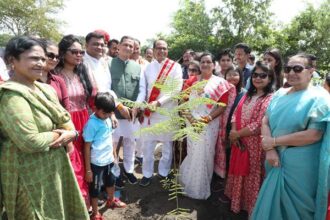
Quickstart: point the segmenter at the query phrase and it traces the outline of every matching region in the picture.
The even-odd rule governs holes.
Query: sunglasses
[[[291,72],[292,69],[294,73],[301,73],[304,69],[308,69],[311,67],[305,67],[301,65],[294,65],[292,66],[285,66],[284,69],[284,73],[287,73]]]
[[[189,68],[188,71],[191,72],[199,72],[199,70],[194,68]]]
[[[79,55],[78,54],[83,56],[85,53],[85,51],[83,50],[73,49],[69,49],[67,50],[71,52],[71,54],[75,55]]]
[[[268,75],[267,73],[253,73],[252,76],[252,78],[258,78],[259,77],[261,79],[265,79],[269,76]]]
[[[58,61],[59,59],[59,55],[57,54],[55,54],[51,52],[47,52],[46,55],[47,56],[49,60],[53,60]]]

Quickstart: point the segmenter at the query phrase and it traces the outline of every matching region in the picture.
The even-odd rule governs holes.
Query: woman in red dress
[[[274,79],[274,71],[267,66],[258,61],[252,71],[251,80],[251,86],[246,94],[241,99],[234,113],[232,120],[232,128],[230,132],[229,137],[231,144],[231,155],[229,167],[229,171],[225,188],[225,195],[228,196],[231,201],[231,210],[236,213],[240,212],[240,210],[244,210],[251,214],[260,188],[264,177],[264,170],[263,165],[264,157],[261,142],[261,122],[272,95]]]
[[[68,35],[63,37],[59,44],[59,56],[60,58],[59,63],[56,68],[56,73],[65,81],[67,88],[69,100],[69,111],[76,129],[79,133],[79,138],[74,143],[74,150],[70,155],[70,159],[82,194],[85,199],[87,207],[89,206],[88,185],[84,179],[85,175],[85,169],[83,151],[84,142],[82,136],[82,130],[89,117],[88,110],[91,97],[93,92],[93,87],[91,81],[88,76],[87,68],[82,63],[82,58],[85,52],[82,48],[82,45],[77,37],[73,35]]]

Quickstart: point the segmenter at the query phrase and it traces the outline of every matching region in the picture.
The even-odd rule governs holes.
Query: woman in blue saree
[[[252,215],[252,219],[282,220],[310,219],[321,220],[325,219],[327,207],[328,187],[328,174],[330,159],[330,101],[329,96],[324,89],[311,86],[310,81],[314,70],[312,67],[310,57],[304,54],[299,54],[290,58],[284,69],[288,82],[292,87],[279,90],[273,97],[263,120],[262,131],[263,141],[262,139],[263,148],[266,152],[266,178],[259,193],[257,201]]]

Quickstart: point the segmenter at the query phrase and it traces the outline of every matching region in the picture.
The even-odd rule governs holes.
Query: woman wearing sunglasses
[[[58,46],[53,42],[49,40],[43,39],[41,40],[43,45],[46,50],[46,65],[44,68],[43,73],[39,80],[42,82],[49,84],[54,88],[61,104],[66,110],[69,110],[69,99],[67,90],[65,82],[60,76],[55,75],[55,74],[54,70],[59,61],[58,48]]]
[[[83,153],[83,148],[84,144],[81,133],[83,128],[89,117],[88,108],[93,91],[93,87],[86,68],[82,63],[82,58],[84,54],[84,50],[82,50],[82,45],[77,37],[72,35],[68,35],[63,37],[59,44],[59,62],[55,71],[65,81],[68,92],[69,102],[69,110],[73,122],[77,131],[79,132],[79,137],[74,143],[74,151],[70,155],[71,162],[81,191],[87,205],[89,206],[88,189],[88,185],[84,179],[85,175],[85,169]]]
[[[225,195],[221,195],[219,199],[223,202],[229,202],[228,197],[231,201],[231,210],[236,213],[238,213],[242,210],[247,211],[250,215],[253,209],[263,178],[263,169],[264,153],[262,149],[260,133],[261,133],[261,122],[272,95],[274,79],[274,72],[269,66],[264,64],[259,60],[252,71],[250,82],[251,85],[247,92],[240,101],[236,109],[232,118],[232,128],[229,134],[229,138],[231,143],[231,155],[227,180],[225,188]]]
[[[325,219],[327,206],[328,188],[328,173],[330,161],[330,107],[329,96],[325,90],[320,87],[314,87],[310,85],[313,71],[311,57],[305,54],[297,54],[289,59],[284,69],[285,76],[292,87],[281,89],[274,95],[266,112],[262,125],[262,142],[263,148],[266,153],[266,177],[261,188],[255,208],[253,212],[252,219],[284,220],[289,219],[320,220]]]

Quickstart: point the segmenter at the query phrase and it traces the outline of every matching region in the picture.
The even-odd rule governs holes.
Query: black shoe
[[[163,176],[158,173],[157,175],[160,180],[168,179],[171,180],[175,178],[173,174],[171,173],[170,172],[167,176]]]
[[[221,203],[226,204],[230,203],[231,202],[230,198],[227,197],[224,193],[224,192],[223,190],[220,194],[218,199]]]
[[[167,179],[167,176],[163,176],[158,173],[157,176],[160,180],[160,181],[163,180]]]
[[[123,181],[121,176],[120,176],[116,178],[115,187],[117,189],[123,189],[125,185]]]
[[[141,166],[142,166],[143,160],[143,158],[141,157],[137,157],[136,155],[135,160],[135,162]]]
[[[143,177],[140,181],[139,185],[145,187],[151,184],[151,178]]]
[[[126,176],[129,183],[133,185],[137,184],[138,183],[137,179],[133,173],[126,173],[124,170],[124,175]]]

